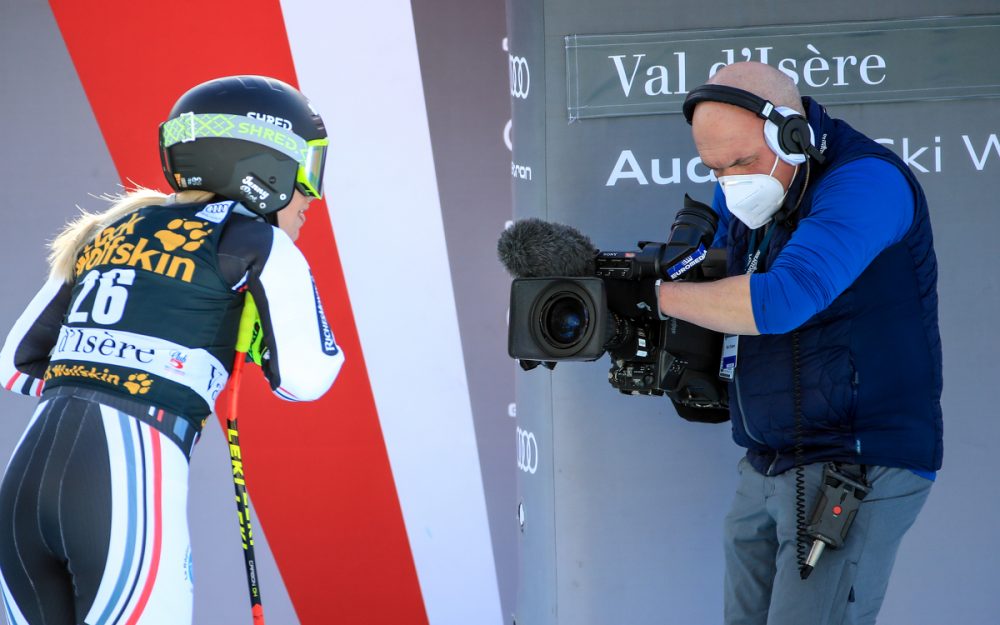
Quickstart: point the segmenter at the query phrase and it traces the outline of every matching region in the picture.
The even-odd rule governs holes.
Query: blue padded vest
[[[740,337],[736,380],[730,384],[731,412],[734,441],[748,449],[748,459],[759,472],[775,475],[795,466],[795,443],[801,443],[802,464],[830,461],[937,471],[942,462],[942,356],[938,325],[937,268],[927,204],[923,191],[909,168],[891,151],[859,133],[843,121],[829,117],[824,108],[810,98],[803,98],[808,119],[826,159],[822,166],[811,160],[807,185],[805,167],[801,167],[785,200],[792,205],[802,196],[797,213],[784,223],[777,224],[768,248],[762,255],[757,271],[766,271],[791,237],[796,221],[808,218],[817,184],[834,169],[861,157],[878,157],[896,165],[910,183],[916,202],[913,223],[902,240],[882,251],[847,290],[791,334]],[[744,273],[750,230],[734,217],[729,228],[729,276]],[[801,418],[796,436],[796,397]]]

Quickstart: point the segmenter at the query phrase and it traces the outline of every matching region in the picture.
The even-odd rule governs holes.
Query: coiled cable
[[[800,571],[804,569],[806,561],[806,551],[808,546],[807,535],[805,493],[803,416],[802,411],[801,381],[799,334],[796,330],[792,335],[794,419],[794,453],[795,475],[795,503],[797,535],[796,540],[796,553],[797,561]]]

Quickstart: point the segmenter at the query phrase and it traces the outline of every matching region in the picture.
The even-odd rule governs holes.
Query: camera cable
[[[794,419],[795,508],[796,516],[796,557],[802,579],[807,577],[806,567],[807,533],[805,494],[803,414],[802,409],[800,355],[799,332],[795,331],[792,335]]]

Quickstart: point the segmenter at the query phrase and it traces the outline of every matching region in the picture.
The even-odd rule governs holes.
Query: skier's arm
[[[262,342],[260,364],[275,394],[288,401],[306,401],[318,399],[331,387],[344,361],[344,354],[337,344],[327,320],[306,259],[283,231],[262,223],[237,220],[234,216],[234,222],[227,225],[226,239],[220,250],[220,260],[224,266],[233,264],[232,259],[237,257],[245,268],[243,280],[257,306],[261,325]]]
[[[0,383],[7,390],[27,395],[40,396],[44,383],[44,375],[49,362],[49,355],[56,342],[63,319],[70,302],[73,285],[56,278],[50,278],[33,298],[9,332],[0,354]]]

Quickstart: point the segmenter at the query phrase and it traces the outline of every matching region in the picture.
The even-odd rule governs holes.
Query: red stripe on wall
[[[316,201],[298,244],[309,259],[333,329],[348,359],[332,391],[316,403],[289,403],[273,398],[258,370],[243,385],[239,416],[249,489],[257,512],[302,624],[348,623],[421,625],[427,620],[326,206]],[[53,0],[49,1],[121,180],[166,190],[157,153],[157,129],[174,102],[187,88],[214,77],[242,73],[266,74],[296,84],[295,71],[278,0],[216,0],[160,2]]]

